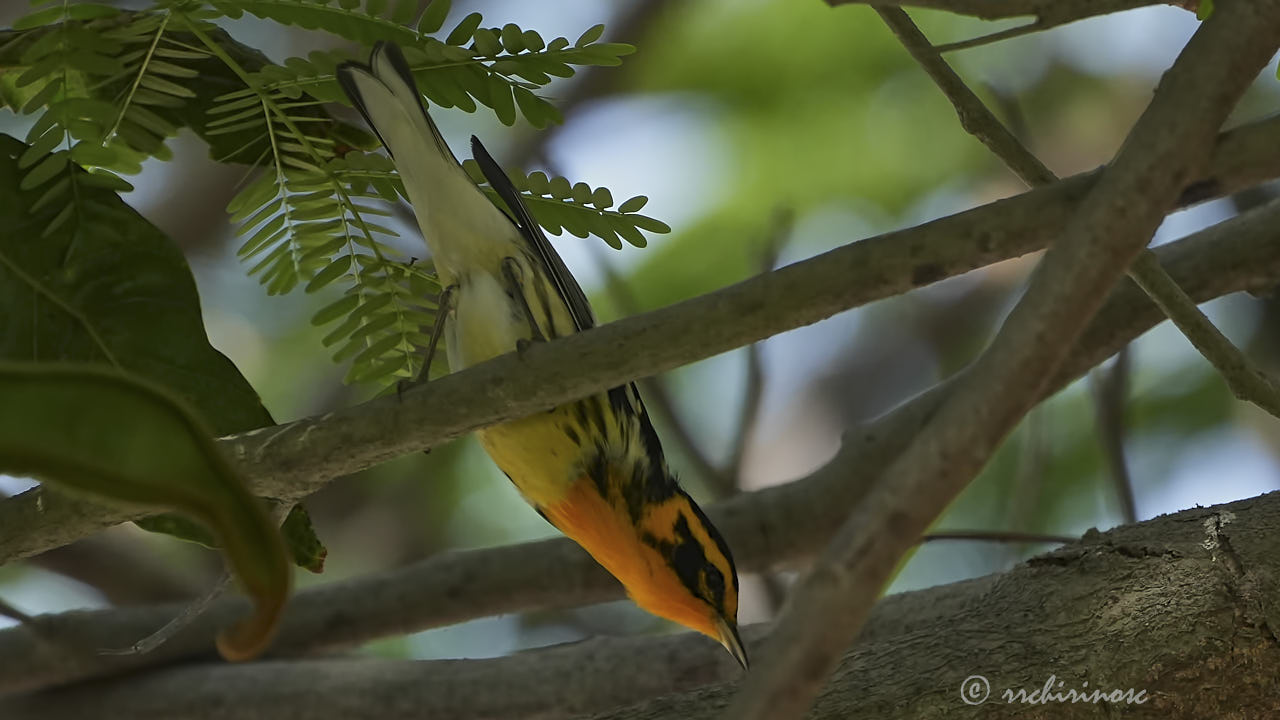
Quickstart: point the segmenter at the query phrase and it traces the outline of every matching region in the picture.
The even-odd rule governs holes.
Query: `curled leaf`
[[[0,471],[27,475],[111,502],[178,511],[203,523],[220,543],[230,568],[256,606],[253,614],[218,636],[218,649],[229,660],[245,660],[257,656],[270,643],[290,590],[290,566],[281,534],[214,443],[207,427],[179,401],[156,385],[101,366],[40,363],[0,363]]]

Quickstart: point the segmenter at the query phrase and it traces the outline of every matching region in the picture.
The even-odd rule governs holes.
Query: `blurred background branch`
[[[222,440],[224,448],[237,459],[256,493],[292,501],[319,490],[330,480],[412,452],[427,449],[481,426],[552,407],[557,403],[723,352],[856,306],[1044,247],[1097,176],[1091,174],[911,228],[859,241],[687,302],[616,322],[558,342],[532,348],[522,357],[506,356],[430,384],[401,398],[385,397],[355,407]],[[142,514],[138,512],[104,507],[37,488],[0,501],[0,562],[52,549]],[[1190,184],[1198,201],[1207,192],[1228,192],[1270,170],[1280,177],[1280,152],[1271,132],[1279,117],[1223,134],[1207,177]]]
[[[405,568],[301,590],[290,604],[273,652],[295,654],[349,647],[375,638],[461,622],[467,619],[527,609],[562,608],[620,598],[622,589],[571,541],[559,538],[536,543],[441,554]],[[898,456],[953,383],[948,381],[872,423],[850,429],[837,456],[815,471],[792,482],[735,496],[708,509],[732,546],[741,569],[751,572],[799,565],[821,548],[887,465]],[[1275,228],[1280,226],[1280,201],[1273,202],[1157,250],[1170,272],[1198,301],[1280,282],[1280,243],[1275,242]],[[243,610],[238,601],[225,600],[168,643],[147,655],[124,657],[48,654],[27,627],[0,630],[0,666],[14,668],[0,677],[0,691],[27,690],[211,653],[212,635]],[[1048,397],[1160,321],[1159,311],[1130,283],[1118,287],[1042,394]],[[37,626],[44,635],[88,648],[127,646],[167,622],[182,608],[173,605],[93,611],[41,617]]]

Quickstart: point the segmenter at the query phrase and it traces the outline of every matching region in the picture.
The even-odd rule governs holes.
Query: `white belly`
[[[482,269],[457,278],[458,286],[452,303],[455,310],[446,321],[445,337],[450,368],[453,372],[515,350],[518,340],[530,338],[528,322],[516,305],[504,290],[498,279]]]

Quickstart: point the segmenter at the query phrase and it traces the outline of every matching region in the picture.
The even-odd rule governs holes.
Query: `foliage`
[[[0,221],[10,231],[0,236],[0,305],[6,314],[0,338],[0,361],[36,363],[94,363],[155,382],[196,410],[216,436],[267,426],[274,422],[258,395],[229,360],[208,343],[193,278],[178,247],[130,208],[112,190],[89,183],[93,175],[64,162],[49,182],[69,188],[63,208],[43,200],[48,190],[22,186],[26,176],[18,166],[27,146],[12,137],[0,135],[0,195],[11,200],[0,205]],[[325,553],[300,506],[292,513],[285,527],[297,564],[319,571]],[[208,544],[215,542],[201,527],[180,516],[162,516],[148,520],[149,527]]]
[[[288,596],[291,580],[285,549],[277,528],[212,441],[212,433],[190,411],[161,388],[119,371],[94,365],[0,362],[0,442],[0,470],[32,475],[107,500],[151,507],[176,509],[199,520],[219,538],[230,567],[256,605],[256,613],[219,637],[219,647],[228,659],[248,659],[263,651],[273,634]]]
[[[600,41],[604,27],[593,26],[572,43],[564,36],[548,40],[513,24],[485,28],[480,13],[471,13],[444,32],[449,0],[436,0],[417,18],[417,0],[208,0],[158,0],[147,10],[125,11],[94,2],[50,4],[39,0],[34,10],[0,38],[0,101],[17,112],[36,116],[21,160],[23,189],[42,189],[37,205],[61,205],[71,190],[65,170],[72,164],[89,170],[84,183],[124,192],[146,158],[168,159],[167,139],[186,126],[207,141],[214,159],[262,168],[227,207],[243,239],[239,253],[271,295],[301,287],[310,293],[338,284],[343,294],[316,313],[314,323],[334,326],[324,339],[338,361],[351,361],[347,381],[384,384],[418,374],[438,288],[427,264],[417,264],[387,242],[396,233],[382,221],[400,193],[393,166],[385,156],[370,153],[376,143],[368,133],[332,118],[323,104],[346,101],[333,77],[336,65],[363,53],[315,52],[277,64],[228,36],[214,21],[249,14],[280,23],[327,31],[367,47],[380,40],[401,44],[422,90],[434,104],[472,112],[484,105],[506,126],[521,116],[536,128],[560,121],[558,110],[536,92],[556,78],[571,77],[579,66],[616,65],[633,47]],[[643,231],[666,232],[666,225],[637,213],[645,199],[633,198],[614,210],[608,190],[538,173],[514,176],[527,191],[533,213],[550,231],[599,236],[617,248],[621,239],[643,246]],[[44,232],[54,232],[72,210],[65,209]]]

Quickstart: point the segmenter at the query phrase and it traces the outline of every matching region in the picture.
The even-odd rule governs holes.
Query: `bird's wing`
[[[478,138],[472,135],[471,142],[474,156],[484,177],[514,215],[514,222],[521,235],[540,260],[559,294],[568,308],[578,332],[595,326],[595,319],[585,294],[545,235],[541,227],[533,218],[506,174],[486,150]]]

